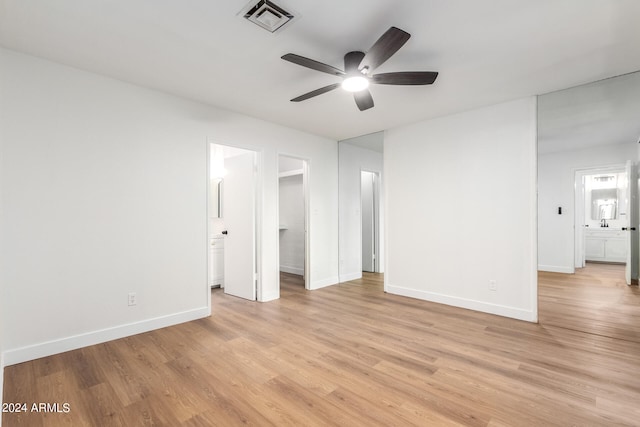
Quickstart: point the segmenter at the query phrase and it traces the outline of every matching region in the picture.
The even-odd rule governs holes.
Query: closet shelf
[[[279,178],[291,177],[292,176],[303,175],[303,169],[296,169],[298,170],[293,170],[279,173]]]

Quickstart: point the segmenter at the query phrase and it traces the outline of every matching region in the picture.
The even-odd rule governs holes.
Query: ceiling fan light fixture
[[[369,86],[369,79],[363,76],[352,76],[344,79],[342,83],[342,88],[347,91],[352,92],[358,92],[368,88]]]
[[[356,51],[347,52],[344,56],[344,70],[292,53],[288,53],[282,56],[282,59],[307,68],[336,76],[342,77],[343,81],[331,84],[312,91],[292,99],[291,102],[300,102],[334,90],[341,86],[344,90],[354,93],[353,97],[359,110],[364,111],[374,107],[372,95],[367,89],[370,84],[416,86],[433,84],[439,72],[429,71],[406,71],[372,74],[371,73],[392,56],[410,39],[410,34],[396,27],[390,27],[374,44],[368,52]]]

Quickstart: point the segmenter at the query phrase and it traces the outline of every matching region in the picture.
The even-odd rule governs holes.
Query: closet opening
[[[310,289],[309,276],[309,223],[308,218],[309,206],[308,183],[308,164],[305,159],[284,155],[279,155],[278,164],[279,177],[278,182],[278,221],[279,225],[278,252],[280,279],[280,285],[302,286],[306,289]]]

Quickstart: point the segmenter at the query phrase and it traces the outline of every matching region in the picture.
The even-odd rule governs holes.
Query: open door
[[[584,237],[586,225],[585,216],[585,178],[584,171],[577,171],[575,175],[575,197],[574,210],[575,216],[574,220],[575,240],[575,251],[574,268],[584,268],[586,264],[585,253],[585,239]],[[557,214],[561,214],[560,210]]]
[[[255,159],[256,153],[248,151],[225,159],[224,164],[226,171],[223,196],[224,216],[225,231],[223,231],[224,239],[224,270],[225,279],[224,293],[250,300],[256,300],[256,285],[255,266],[256,262],[255,237]]]
[[[623,230],[627,230],[626,237],[627,255],[625,273],[625,279],[627,284],[631,286],[632,280],[638,280],[638,226],[639,222],[638,201],[638,175],[635,163],[629,160],[626,164],[627,183],[625,196],[627,201],[627,227],[623,227]]]

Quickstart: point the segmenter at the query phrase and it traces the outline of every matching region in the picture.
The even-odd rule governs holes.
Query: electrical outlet
[[[128,294],[128,304],[129,306],[133,306],[137,305],[137,294],[134,292],[132,292]]]
[[[497,291],[497,284],[496,280],[489,280],[489,290],[493,291]]]

